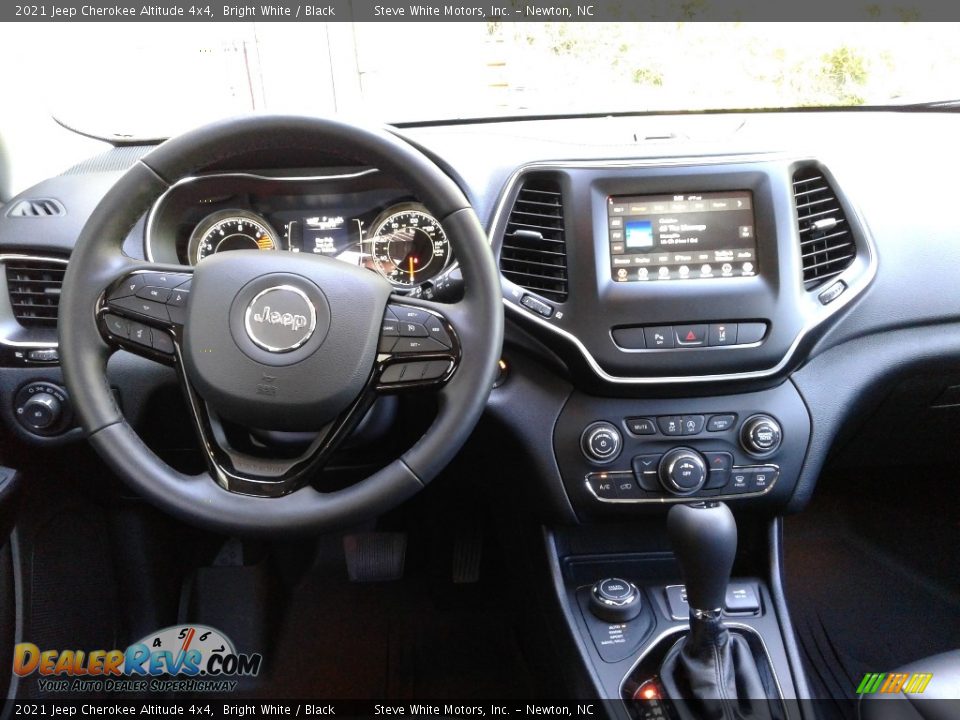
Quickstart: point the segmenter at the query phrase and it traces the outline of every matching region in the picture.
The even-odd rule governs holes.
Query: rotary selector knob
[[[63,388],[53,383],[44,381],[36,381],[27,384],[19,389],[14,399],[14,415],[21,426],[31,434],[48,437],[59,434],[67,430],[72,419],[72,413],[68,396]]]
[[[782,439],[782,431],[776,420],[769,416],[763,415],[755,415],[746,420],[741,429],[741,443],[747,452],[755,456],[767,456],[773,454],[780,446]]]
[[[635,584],[620,578],[607,578],[594,584],[590,593],[590,608],[592,613],[601,620],[613,623],[626,622],[635,618],[640,612],[642,608],[642,597]]]
[[[40,392],[31,396],[24,405],[22,417],[23,422],[33,429],[44,430],[56,424],[62,415],[62,407],[60,401],[50,393]]]
[[[622,437],[617,427],[608,422],[596,422],[587,427],[584,431],[581,438],[581,448],[587,458],[598,464],[609,463],[619,455],[622,445]]]
[[[661,460],[659,467],[659,476],[662,484],[668,492],[679,495],[689,495],[700,489],[704,484],[708,475],[708,468],[702,456],[697,452],[688,448],[676,448],[667,452]]]

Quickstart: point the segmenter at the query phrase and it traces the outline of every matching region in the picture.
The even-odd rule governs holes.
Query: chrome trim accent
[[[696,619],[703,620],[717,620],[721,618],[723,610],[722,608],[717,608],[710,610],[703,610],[694,608],[690,608],[691,613]]]
[[[48,262],[59,263],[64,265],[68,265],[68,260],[63,258],[23,254],[12,253],[8,254],[0,254],[0,265],[4,265],[9,260],[36,260],[44,262]],[[23,348],[58,348],[58,342],[20,341],[14,341],[5,336],[0,336],[0,345]]]
[[[588,473],[584,478],[584,483],[589,493],[599,502],[609,504],[669,504],[687,502],[713,502],[723,500],[730,500],[761,497],[772,491],[781,475],[781,469],[779,465],[770,463],[747,466],[737,466],[741,468],[772,467],[776,469],[775,477],[765,490],[747,493],[704,496],[689,495],[685,496],[650,498],[600,498],[590,484],[590,474],[626,475],[636,477],[635,473],[628,471],[612,471],[608,473],[601,471],[597,473]],[[735,470],[731,467],[731,473]]]
[[[760,379],[776,375],[792,361],[798,347],[809,333],[845,307],[863,292],[874,281],[878,266],[877,251],[868,226],[859,208],[844,195],[845,200],[858,224],[867,256],[867,269],[854,282],[848,277],[849,269],[831,279],[845,281],[849,289],[826,307],[823,315],[808,318],[780,362],[768,369],[735,373],[679,376],[622,376],[606,373],[583,343],[573,334],[503,297],[503,304],[519,315],[558,334],[574,345],[597,376],[605,382],[630,385],[702,383]],[[520,179],[529,172],[548,171],[562,171],[569,168],[605,169],[697,167],[706,165],[816,161],[812,156],[798,156],[782,153],[755,153],[751,154],[675,158],[598,161],[538,161],[521,165],[509,176],[500,193],[488,233],[488,240],[493,248],[495,241],[495,234],[506,209],[506,203]],[[502,282],[512,283],[501,275]]]
[[[244,325],[247,335],[254,344],[272,353],[283,353],[292,351],[304,345],[312,336],[316,327],[316,309],[306,293],[292,285],[285,284],[270,287],[256,294],[247,306],[244,316]],[[309,309],[310,317],[306,334],[293,344],[283,347],[277,347],[269,345],[257,337],[251,324],[254,306],[263,296],[275,291],[289,291],[301,298],[306,304]]]
[[[185,185],[204,180],[215,178],[228,178],[283,182],[318,182],[351,179],[380,172],[378,168],[369,168],[355,173],[347,173],[336,175],[291,177],[285,176],[275,177],[246,172],[213,173],[206,175],[189,176],[176,181],[167,188],[152,205],[148,214],[144,239],[144,251],[147,261],[154,262],[152,244],[155,220],[159,210],[170,194]]]

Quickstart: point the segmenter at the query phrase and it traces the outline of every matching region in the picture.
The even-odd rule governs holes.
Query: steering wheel
[[[386,130],[363,128],[334,120],[291,116],[250,116],[212,124],[164,142],[127,171],[96,207],[75,245],[62,288],[59,327],[63,373],[80,422],[93,447],[128,484],[155,505],[195,524],[227,533],[323,532],[381,514],[421,490],[455,455],[480,419],[494,379],[502,345],[503,317],[499,277],[483,228],[460,188],[426,156]],[[376,273],[330,258],[308,254],[243,250],[214,255],[193,268],[144,262],[122,254],[122,243],[132,228],[171,184],[247,153],[292,152],[319,152],[387,172],[402,181],[439,220],[461,265],[464,283],[464,299],[449,304],[391,295],[391,285]],[[193,477],[177,471],[152,453],[122,416],[106,378],[107,359],[119,348],[175,366],[209,471]],[[345,489],[322,493],[309,484],[379,395],[399,392],[436,393],[438,410],[433,423],[413,446],[385,467]],[[316,438],[298,458],[266,457],[232,447],[225,422],[259,429],[316,431]]]

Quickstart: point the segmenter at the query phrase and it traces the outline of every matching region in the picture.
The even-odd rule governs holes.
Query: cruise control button
[[[149,286],[145,286],[136,292],[136,297],[147,300],[151,300],[160,303],[166,303],[170,296],[171,292],[171,288]]]
[[[661,416],[657,418],[658,425],[662,434],[670,436],[682,435],[682,420],[680,416]]]
[[[707,432],[721,432],[726,431],[732,428],[736,420],[736,416],[732,414],[726,414],[722,415],[712,415],[707,422],[706,426]]]
[[[126,338],[129,336],[129,321],[116,315],[106,314],[103,319],[108,331],[113,335],[117,337]]]
[[[112,301],[121,298],[135,295],[137,291],[145,285],[142,275],[132,275],[125,279],[123,283],[119,285],[112,291],[108,294],[108,301]]]
[[[627,428],[631,434],[638,435],[650,435],[656,433],[656,427],[652,418],[638,417],[636,418],[627,418],[626,421]]]
[[[674,347],[674,329],[670,326],[656,326],[654,327],[648,327],[644,329],[646,346],[647,349],[668,349]]]
[[[137,344],[152,348],[152,335],[151,328],[138,322],[130,322],[129,339]]]
[[[683,435],[696,435],[702,431],[704,423],[704,416],[700,415],[683,415],[681,422]]]
[[[394,336],[381,336],[378,347],[378,352],[383,353],[393,352],[392,351],[398,339]]]
[[[426,323],[430,316],[426,311],[411,307],[394,305],[391,309],[399,321],[404,322],[409,322],[421,324]]]
[[[167,306],[178,307],[185,307],[189,299],[189,291],[178,287],[172,290],[167,302]]]
[[[412,338],[402,337],[398,339],[393,347],[392,352],[399,353],[414,352],[412,353],[442,352],[448,350],[441,343],[428,337],[418,338]],[[402,321],[401,322],[401,331],[402,329]]]
[[[158,320],[169,322],[170,317],[166,306],[160,303],[141,299],[136,297],[128,297],[109,302],[111,306],[125,309],[138,314]]]
[[[707,325],[683,325],[674,327],[676,344],[681,347],[696,347],[705,345],[707,338]]]
[[[165,332],[158,330],[154,330],[152,333],[152,346],[154,349],[164,353],[170,354],[174,354],[174,346],[172,338]]]
[[[709,325],[708,345],[712,347],[733,345],[737,343],[738,327],[736,323],[720,323]]]
[[[404,321],[399,321],[399,333],[401,337],[427,337],[428,335],[427,329],[422,324]]]
[[[381,337],[398,337],[400,333],[399,330],[399,321],[392,318],[384,318],[381,328]]]
[[[142,276],[147,286],[172,288],[180,286],[191,279],[191,275],[180,273],[143,273]]]
[[[441,343],[447,348],[452,348],[452,341],[443,324],[437,317],[431,315],[425,324],[425,327],[430,337]]]

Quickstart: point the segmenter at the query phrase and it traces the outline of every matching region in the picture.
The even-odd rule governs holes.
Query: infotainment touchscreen
[[[748,191],[724,191],[718,192],[665,195],[615,196],[608,197],[608,225],[613,279],[620,282],[742,277],[755,275],[757,271],[755,224],[752,193]]]

